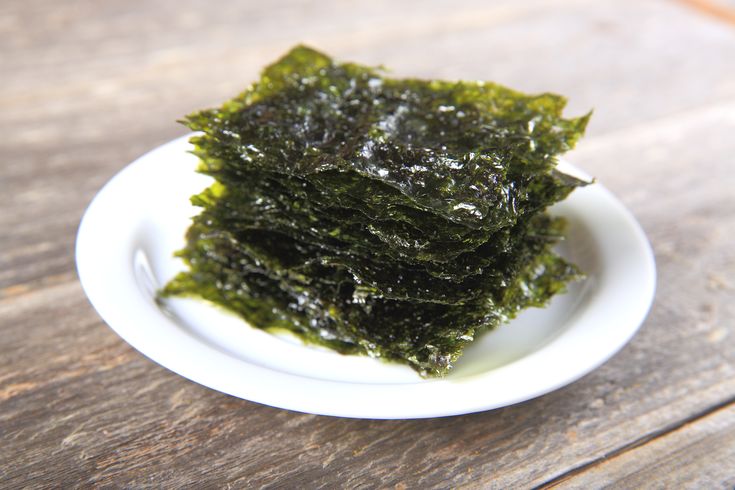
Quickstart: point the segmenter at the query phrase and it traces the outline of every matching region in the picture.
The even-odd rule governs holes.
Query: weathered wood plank
[[[735,405],[728,405],[720,410],[651,441],[644,445],[602,462],[596,466],[558,483],[554,488],[584,489],[604,487],[621,488],[685,488],[732,489],[735,485]]]

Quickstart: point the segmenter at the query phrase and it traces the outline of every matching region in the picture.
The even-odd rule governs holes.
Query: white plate
[[[189,220],[198,210],[189,204],[189,197],[209,184],[210,179],[194,172],[198,160],[188,152],[187,136],[158,147],[126,167],[99,192],[86,211],[78,233],[76,249],[77,266],[83,288],[99,314],[128,343],[155,362],[197,383],[247,400],[303,412],[361,418],[420,418],[476,412],[516,403],[550,392],[583,376],[606,361],[632,337],[644,319],[654,296],[655,266],[651,249],[641,228],[623,205],[598,183],[576,191],[565,201],[553,207],[553,212],[567,217],[571,229],[561,252],[583,268],[589,278],[572,286],[567,294],[556,297],[547,308],[527,310],[512,322],[480,338],[466,350],[453,373],[445,379],[424,380],[408,367],[359,356],[347,356],[304,344],[290,336],[275,336],[249,326],[236,317],[201,301],[182,299],[169,300],[162,309],[154,300],[154,292],[184,266],[171,253],[182,247]]]

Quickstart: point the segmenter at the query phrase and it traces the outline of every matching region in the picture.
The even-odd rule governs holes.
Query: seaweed
[[[216,183],[191,198],[203,211],[193,219],[184,248],[178,253],[188,267],[162,289],[161,296],[192,296],[204,298],[240,315],[255,328],[289,330],[308,340],[347,354],[365,354],[408,364],[424,376],[447,375],[465,346],[481,333],[504,323],[526,307],[540,307],[582,273],[552,251],[563,235],[564,220],[550,217],[544,210],[586,182],[556,171],[556,156],[572,148],[583,133],[590,116],[563,119],[564,98],[554,94],[527,95],[493,83],[388,78],[378,69],[337,61],[301,45],[263,71],[260,80],[220,107],[190,114],[182,122],[198,133],[191,140],[200,162],[199,171],[213,177]]]

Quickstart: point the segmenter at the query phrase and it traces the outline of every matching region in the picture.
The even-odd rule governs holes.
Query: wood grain
[[[0,386],[0,487],[178,487],[183,486],[308,488],[508,488],[550,484],[582,488],[611,485],[732,487],[733,411],[735,396],[735,203],[735,139],[735,29],[671,2],[500,1],[434,2],[229,2],[216,8],[197,1],[126,2],[81,0],[61,3],[13,0],[0,3],[0,151],[0,192],[8,199],[0,216]],[[570,95],[570,114],[596,107],[589,135],[569,157],[615,192],[641,221],[655,249],[659,283],[656,302],[642,330],[618,356],[578,382],[543,397],[501,410],[450,418],[407,421],[352,420],[295,413],[231,398],[181,379],[136,353],[107,328],[88,304],[74,273],[73,244],[79,218],[95,191],[128,162],[150,148],[185,132],[172,121],[191,110],[216,103],[237,92],[264,65],[301,40],[341,57],[392,67],[398,75],[496,80],[530,91],[551,90]]]
[[[735,459],[735,407],[729,405],[724,408],[655,439],[644,445],[607,460],[592,468],[559,482],[556,488],[587,489],[592,487],[607,486],[619,488],[733,488],[735,481],[733,466]]]

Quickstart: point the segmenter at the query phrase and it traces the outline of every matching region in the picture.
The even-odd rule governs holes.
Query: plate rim
[[[620,313],[624,319],[613,341],[603,349],[578,351],[577,364],[561,359],[561,366],[554,369],[537,369],[556,359],[552,354],[557,337],[526,356],[490,371],[457,379],[447,378],[412,384],[353,383],[308,378],[251,364],[228,355],[184,332],[155,305],[135,300],[137,309],[111,301],[109,278],[131,273],[124,265],[99,252],[102,235],[97,229],[104,229],[111,217],[106,205],[124,185],[153,160],[177,156],[189,145],[190,134],[172,140],[149,151],[124,167],[103,186],[90,202],[81,220],[76,237],[75,256],[78,276],[89,301],[108,326],[131,346],[156,363],[196,383],[236,397],[275,407],[307,413],[355,418],[394,419],[424,418],[457,415],[494,409],[532,399],[572,383],[596,369],[622,349],[641,327],[653,303],[656,286],[656,269],[653,251],[642,228],[633,215],[612,193],[598,182],[581,191],[593,190],[611,213],[624,224],[631,244],[635,245],[637,265],[643,271],[633,286],[637,297],[631,308]],[[503,386],[503,396],[485,397],[480,395],[498,389],[498,381],[510,367],[535,379],[532,386]],[[177,349],[167,349],[171,334],[177,335]],[[189,355],[197,355],[198,363],[185,362]],[[141,321],[150,328],[134,329]],[[243,367],[250,377],[243,383]],[[124,225],[125,214],[116,216]],[[379,400],[391,400],[395,403],[375,403]],[[572,202],[577,190],[567,199]],[[285,384],[289,390],[278,389]]]

